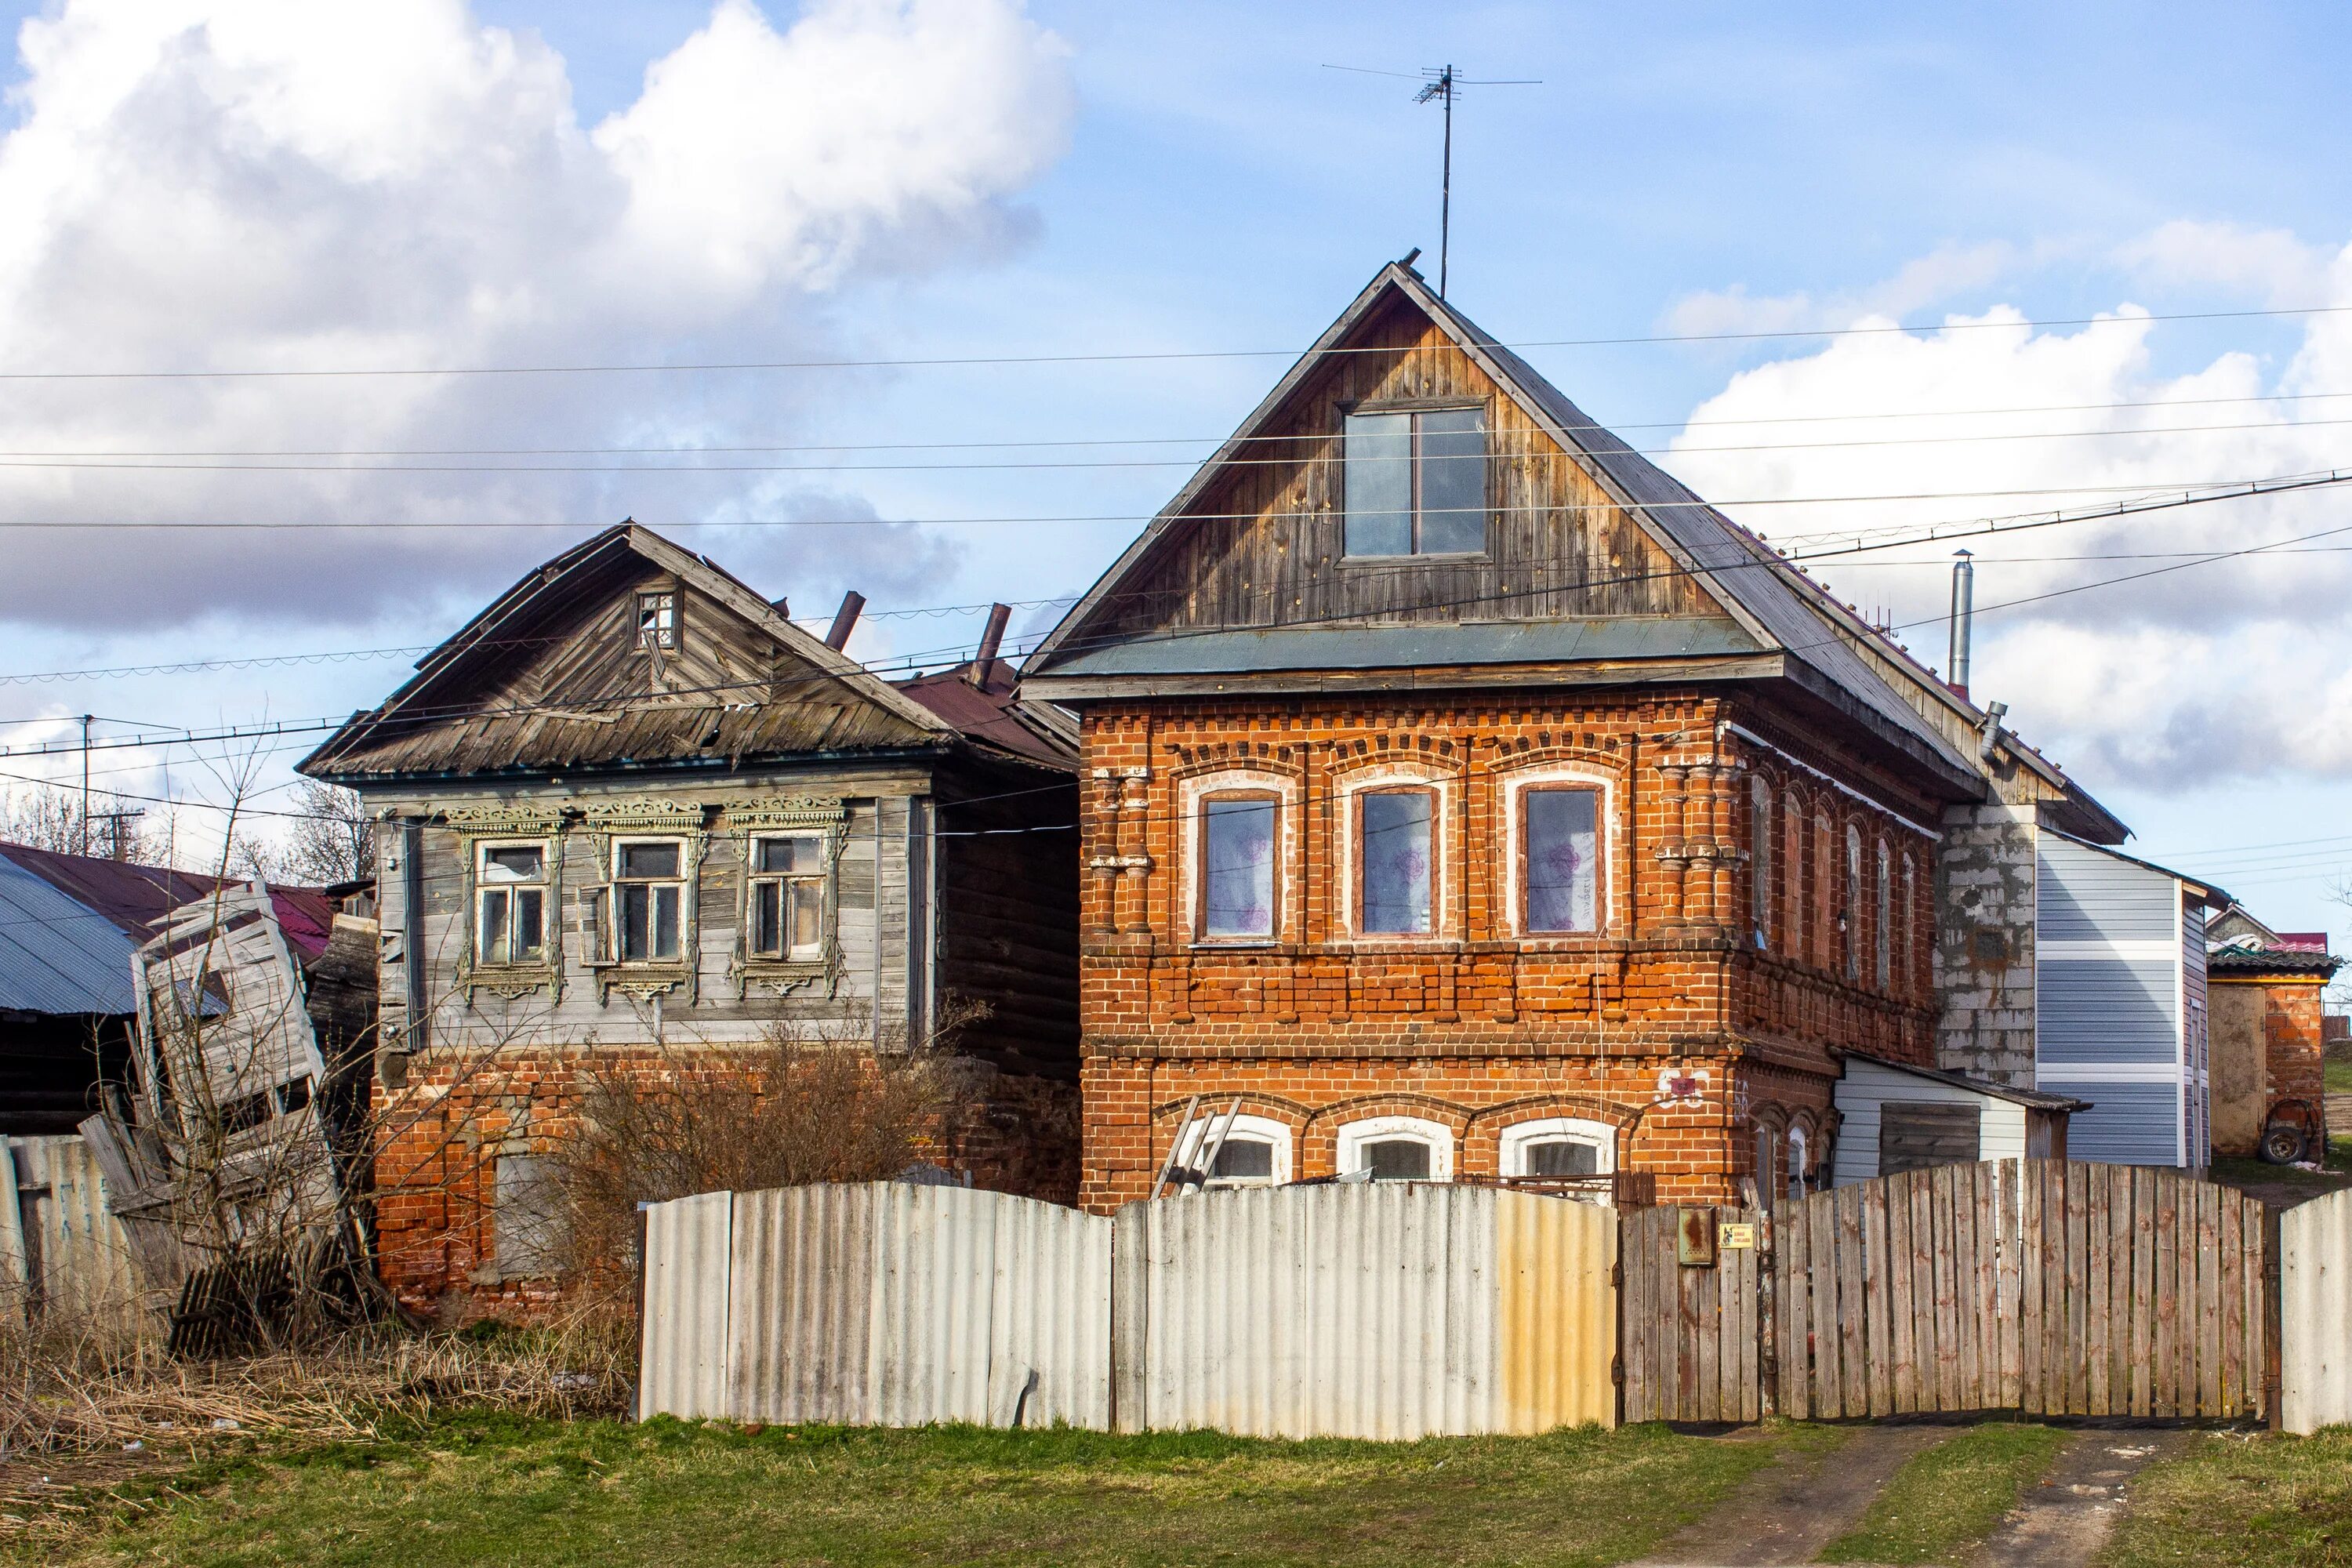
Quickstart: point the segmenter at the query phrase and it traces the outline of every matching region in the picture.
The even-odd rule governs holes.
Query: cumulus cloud
[[[649,68],[638,100],[592,128],[575,115],[563,60],[535,35],[481,25],[459,0],[350,7],[286,0],[73,0],[20,32],[19,124],[0,144],[0,362],[8,371],[409,368],[837,357],[859,345],[841,324],[848,279],[982,263],[1024,232],[1018,195],[1064,149],[1073,106],[1063,45],[1009,0],[818,0],[781,26],[745,0],[720,0],[702,28]],[[0,515],[23,520],[367,523],[289,532],[12,533],[0,616],[21,622],[152,625],[224,609],[352,622],[425,595],[467,597],[572,535],[524,524],[800,516],[843,500],[744,472],[645,475],[632,466],[691,460],[593,448],[789,443],[814,404],[856,384],[777,376],[565,375],[0,382]],[[946,557],[901,531],[831,530],[799,560],[836,579],[867,566],[915,575]],[[116,453],[118,468],[58,468],[63,454]],[[268,470],[216,473],[224,451]],[[364,463],[408,465],[400,475],[352,471]]]
[[[2179,374],[2156,371],[2158,323],[2127,304],[2087,327],[2042,331],[2007,306],[1931,331],[1859,336],[1741,373],[1696,410],[1665,462],[1707,496],[1770,504],[1729,509],[1785,548],[1819,548],[1843,534],[2013,516],[2043,508],[2080,510],[2194,485],[2309,473],[2346,467],[2352,395],[2352,316],[2305,317],[2299,346],[2284,366],[2230,352]],[[2089,773],[2168,790],[2239,775],[2352,776],[2352,533],[2301,538],[2345,526],[2343,489],[2211,503],[1962,541],[1979,560],[1974,690],[2010,702],[2022,733]],[[2299,289],[2294,304],[2352,303],[2352,250],[2331,255],[2280,237],[2168,226],[2137,250],[2149,264],[2263,291]],[[1842,596],[1885,614],[1930,663],[1943,664],[1950,543],[1817,566]],[[1822,497],[1967,494],[1981,498],[1832,504]],[[2200,557],[2280,546],[2204,564]]]
[[[1818,297],[1807,291],[1754,297],[1742,286],[1692,293],[1678,300],[1664,314],[1666,331],[1700,335],[1780,331],[1845,326],[1862,316],[1900,317],[1964,292],[1984,289],[2017,269],[2021,258],[2016,247],[2000,241],[1969,246],[1947,245],[1906,264],[1895,275],[1869,288],[1849,293]]]

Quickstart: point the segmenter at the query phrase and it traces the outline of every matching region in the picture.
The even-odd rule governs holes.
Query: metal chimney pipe
[[[1973,563],[1970,551],[1964,549],[1956,552],[1951,597],[1948,685],[1964,699],[1969,695],[1973,586]]]
[[[846,593],[824,638],[827,647],[836,651],[842,650],[850,637],[866,601],[865,596],[852,589]]]
[[[968,675],[971,684],[984,690],[991,681],[999,647],[1011,614],[1011,606],[999,603],[992,605],[980,644]]]

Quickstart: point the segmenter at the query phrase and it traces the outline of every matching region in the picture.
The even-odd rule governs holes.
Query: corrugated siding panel
[[[2089,847],[2042,834],[2037,849],[2037,938],[2043,942],[2090,941],[2175,941],[2179,885],[2171,877]]]
[[[2287,1431],[2307,1435],[2327,1426],[2352,1424],[2352,1341],[2345,1326],[2352,1321],[2352,1191],[2340,1191],[2291,1208],[2281,1216],[2283,1419]]]
[[[1000,1371],[991,1376],[1001,1398],[1008,1388],[1023,1426],[1062,1423],[1092,1429],[1108,1429],[1111,1423],[1111,1334],[1110,1304],[1113,1223],[1078,1211],[1020,1199],[1003,1198],[998,1215],[991,1356]],[[1016,1410],[999,1405],[992,1417],[1011,1420]],[[1033,1371],[1035,1384],[1021,1398]]]
[[[874,1316],[868,1344],[868,1384],[874,1421],[884,1426],[913,1426],[943,1421],[988,1422],[991,1360],[989,1337],[993,1313],[996,1207],[993,1195],[956,1188],[877,1184],[866,1189],[876,1208]]]
[[[787,1423],[855,1423],[868,1417],[868,1340],[874,1273],[873,1205],[864,1187],[818,1186],[736,1194],[730,1252],[729,1411],[743,1418]]]
[[[48,1309],[94,1315],[135,1312],[140,1298],[126,1231],[108,1208],[96,1157],[79,1135],[6,1139],[11,1152],[20,1223],[28,1213],[35,1235],[29,1238],[28,1255],[37,1257],[42,1268],[41,1298]]]
[[[2172,1062],[2178,1059],[2178,965],[2165,959],[2042,959],[2037,965],[2038,1059],[2043,1062]]]
[[[1615,1342],[1607,1288],[1615,1216],[1590,1206],[1490,1189],[1414,1184],[1369,1184],[1204,1194],[1124,1211],[1121,1223],[1149,1229],[1140,1252],[1146,1280],[1120,1324],[1118,1355],[1142,1360],[1133,1385],[1145,1407],[1121,1415],[1122,1426],[1165,1429],[1206,1426],[1250,1435],[1407,1439],[1433,1434],[1542,1429],[1569,1421],[1612,1419],[1607,1363]],[[1497,1228],[1509,1212],[1507,1252]]]
[[[2099,1079],[2068,1080],[2060,1076],[2044,1075],[2040,1085],[2044,1091],[2078,1097],[2094,1103],[2091,1110],[2074,1113],[2069,1122],[2067,1152],[2071,1161],[2111,1163],[2175,1165],[2181,1107],[2179,1085],[2168,1082],[2144,1083]]]
[[[646,1211],[645,1301],[641,1339],[639,1418],[666,1414],[688,1419],[728,1415],[729,1286],[732,1194],[715,1192],[654,1205]]]

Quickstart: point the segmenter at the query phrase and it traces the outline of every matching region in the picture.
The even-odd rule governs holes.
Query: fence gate
[[[1623,1353],[1626,1419],[1747,1420],[1769,1406],[1797,1419],[2008,1409],[2051,1415],[2236,1418],[2264,1413],[2274,1316],[2263,1208],[2257,1199],[2169,1170],[2036,1160],[1949,1165],[1873,1180],[1806,1198],[1756,1226],[1756,1250],[1718,1250],[1713,1268],[1679,1264],[1678,1224],[1685,1213],[1707,1215],[1713,1225],[1759,1221],[1750,1211],[1648,1211],[1627,1218]]]
[[[1762,1415],[1760,1252],[1752,1247],[1719,1247],[1723,1226],[1748,1227],[1746,1237],[1735,1229],[1731,1240],[1767,1240],[1759,1211],[1731,1207],[1662,1208],[1624,1211],[1621,1238],[1621,1352],[1625,1421],[1752,1422]],[[1689,1261],[1695,1251],[1712,1264]]]

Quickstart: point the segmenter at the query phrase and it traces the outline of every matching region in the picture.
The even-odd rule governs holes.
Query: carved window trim
[[[561,1000],[564,973],[562,934],[562,812],[561,807],[536,808],[504,804],[484,806],[448,806],[438,814],[456,837],[460,868],[458,908],[465,935],[459,943],[455,988],[469,1007],[483,989],[510,1001],[544,990],[552,1003]],[[492,847],[538,847],[542,850],[546,895],[541,960],[520,963],[491,963],[479,956],[479,868],[483,848]]]
[[[591,801],[579,805],[598,879],[579,893],[577,918],[584,966],[593,977],[600,1006],[607,1004],[614,988],[641,1002],[675,990],[690,1005],[698,996],[699,966],[699,913],[701,870],[711,836],[702,804],[662,799]],[[666,839],[680,842],[680,947],[677,959],[625,963],[617,957],[617,847],[625,842]]]
[[[798,796],[727,807],[718,834],[730,843],[737,862],[736,932],[729,969],[737,1001],[745,999],[754,986],[770,988],[778,994],[814,987],[816,994],[830,998],[837,988],[843,963],[839,931],[839,878],[841,858],[847,841],[848,813],[845,799],[833,796]],[[759,839],[817,836],[823,842],[824,883],[821,953],[814,959],[774,958],[751,952],[754,850]]]

